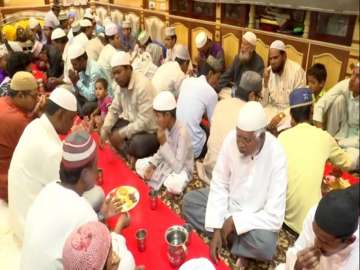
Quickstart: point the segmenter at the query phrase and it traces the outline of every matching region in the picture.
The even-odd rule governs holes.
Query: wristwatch
[[[105,216],[100,212],[98,212],[97,217],[98,215],[98,219],[100,222],[104,222],[105,220]]]

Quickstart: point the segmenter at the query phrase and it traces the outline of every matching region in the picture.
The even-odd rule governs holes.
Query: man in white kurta
[[[28,210],[35,198],[43,187],[50,181],[58,178],[59,172],[59,168],[62,152],[62,144],[58,132],[53,124],[49,119],[49,115],[46,113],[39,118],[32,121],[25,129],[15,149],[11,162],[9,170],[9,184],[8,188],[9,194],[9,208],[15,234],[20,241],[22,240],[25,220]],[[68,118],[64,118],[64,121],[71,121],[71,117],[75,118],[77,105],[75,96],[66,89],[56,88],[50,96],[49,100],[59,106],[64,113]],[[72,121],[68,124],[64,124],[69,127],[63,129],[65,135],[72,126]]]
[[[265,106],[267,115],[272,119],[279,113],[284,113],[283,117],[277,118],[282,121],[275,121],[274,126],[281,129],[290,127],[291,118],[289,112],[289,95],[294,89],[304,87],[306,86],[306,74],[301,66],[297,63],[289,59],[287,56],[285,44],[279,40],[275,40],[271,45],[269,51],[269,59],[270,67],[265,68],[262,94],[263,100],[263,105]]]
[[[162,91],[169,91],[176,97],[178,97],[180,87],[182,82],[186,77],[185,73],[188,67],[190,59],[190,56],[187,48],[183,46],[178,46],[176,50],[175,49],[176,56],[174,61],[169,61],[160,66],[155,73],[152,79],[152,83],[157,93],[159,93]]]
[[[359,137],[360,133],[359,122],[359,68],[359,63],[353,70],[351,78],[340,81],[322,96],[314,106],[314,110],[313,119],[318,127],[325,128],[325,122],[326,124],[326,128],[330,134],[334,136],[338,141],[339,145],[343,148],[355,159],[359,157]]]
[[[332,191],[322,198],[319,204],[311,209],[304,221],[303,228],[293,247],[289,248],[286,254],[286,263],[278,266],[276,270],[304,270],[308,269],[327,270],[342,270],[359,269],[359,225],[358,220],[359,190],[359,184],[344,190],[340,190]],[[356,197],[351,196],[352,191]]]
[[[212,177],[210,187],[185,194],[183,201],[183,213],[186,220],[199,230],[213,232],[210,247],[211,256],[215,261],[221,245],[231,242],[231,253],[241,258],[244,263],[248,257],[260,260],[271,260],[275,252],[278,234],[284,220],[287,179],[287,165],[284,150],[274,136],[263,130],[266,126],[266,115],[260,103],[251,100],[240,109],[236,130],[231,131],[224,141]]]

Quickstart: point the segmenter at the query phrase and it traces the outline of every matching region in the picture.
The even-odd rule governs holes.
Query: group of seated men
[[[288,58],[285,43],[276,39],[269,48],[269,66],[265,67],[262,59],[256,52],[256,35],[249,31],[243,35],[240,49],[231,66],[225,69],[223,49],[202,31],[194,40],[200,56],[192,63],[187,47],[178,43],[174,26],[165,28],[165,46],[152,38],[145,30],[135,37],[129,21],[123,21],[121,27],[107,18],[101,23],[88,9],[83,17],[70,25],[61,23],[61,10],[55,4],[46,16],[44,28],[34,17],[28,22],[35,38],[32,53],[25,53],[18,43],[5,40],[0,49],[1,98],[0,105],[0,198],[8,203],[13,230],[22,247],[20,269],[88,269],[88,265],[98,265],[97,269],[114,269],[138,269],[120,233],[130,222],[128,215],[121,215],[113,235],[100,223],[120,212],[122,205],[112,194],[105,199],[103,190],[96,185],[97,165],[96,143],[88,133],[96,129],[100,134],[100,147],[107,143],[128,162],[152,189],[158,190],[163,187],[170,193],[178,195],[185,193],[186,186],[192,179],[194,167],[209,187],[184,194],[182,208],[183,217],[199,231],[206,232],[210,238],[210,256],[216,263],[221,247],[229,248],[241,269],[245,269],[249,259],[269,261],[274,257],[281,227],[300,237],[288,252],[285,269],[357,269],[359,265],[358,248],[358,184],[345,190],[331,192],[322,198],[321,187],[325,163],[329,161],[335,166],[348,171],[359,171],[359,63],[355,66],[351,77],[340,82],[328,90],[323,89],[328,73],[323,65],[315,64],[305,73],[301,66]],[[86,232],[94,236],[94,250],[85,248],[79,239],[86,237]],[[80,125],[73,124],[77,116],[83,120]],[[63,142],[59,137],[68,135]]]

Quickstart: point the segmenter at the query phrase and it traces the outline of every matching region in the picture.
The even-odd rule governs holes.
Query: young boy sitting
[[[324,89],[323,90],[327,77],[327,73],[326,69],[324,65],[319,63],[316,63],[309,68],[307,72],[307,82],[309,89],[311,89],[313,93],[315,98],[315,102],[322,96],[323,96],[325,92]]]
[[[95,94],[97,99],[98,105],[97,109],[91,114],[91,126],[99,130],[102,126],[106,115],[108,111],[108,109],[112,102],[112,98],[108,95],[108,84],[107,80],[103,78],[98,78],[95,84]]]
[[[182,192],[192,177],[193,163],[193,153],[191,139],[189,134],[185,125],[176,119],[176,101],[172,93],[168,91],[163,91],[156,96],[153,102],[153,108],[155,112],[158,127],[157,135],[160,147],[156,154],[151,157],[137,160],[135,165],[137,173],[153,188],[158,191],[163,183],[169,193],[178,194]]]

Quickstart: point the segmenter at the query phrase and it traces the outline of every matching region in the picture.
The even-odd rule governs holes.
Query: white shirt
[[[297,88],[306,86],[306,74],[301,66],[297,63],[289,59],[287,59],[285,63],[284,69],[281,75],[275,73],[271,70],[267,89],[266,87],[263,88],[262,93],[264,105],[270,105],[274,107],[279,111],[281,111],[289,107],[289,96],[292,91]]]
[[[184,79],[180,87],[177,105],[176,115],[179,120],[186,124],[192,140],[193,149],[195,158],[196,158],[200,155],[206,140],[206,133],[200,126],[204,114],[206,111],[207,118],[211,120],[214,109],[217,103],[218,97],[215,91],[208,83],[205,76],[196,77],[192,77]]]
[[[243,156],[238,149],[236,141],[236,131],[232,130],[225,139],[212,175],[205,219],[205,229],[210,230],[222,228],[224,221],[231,215],[238,235],[257,229],[272,231],[279,231],[284,220],[287,182],[287,166],[285,153],[281,145],[274,136],[267,132],[266,133],[264,145],[260,152],[252,158]]]
[[[104,69],[108,76],[108,78],[111,78],[111,71],[112,69],[110,63],[113,56],[116,52],[117,51],[115,47],[114,48],[111,44],[107,44],[101,51],[101,52],[97,61],[100,66]]]
[[[113,232],[111,232],[112,246],[112,250],[117,254],[120,259],[120,264],[119,262],[118,270],[134,270],[136,266],[134,258],[131,252],[127,249],[126,242],[125,238],[121,235]]]
[[[344,249],[337,253],[330,256],[321,256],[319,266],[316,270],[352,270],[359,269],[359,225],[357,231],[355,232],[356,240],[350,245]],[[312,225],[317,207],[313,207],[309,212],[307,216],[304,221],[303,229],[301,233],[295,243],[294,246],[289,249],[286,254],[286,263],[285,268],[281,265],[278,269],[293,270],[297,259],[297,253],[302,250],[310,247],[314,245],[315,239],[316,237],[312,229]]]
[[[9,202],[9,208],[16,236],[22,241],[25,220],[28,210],[35,198],[44,186],[54,179],[58,179],[60,163],[62,156],[62,143],[57,133],[45,114],[43,114],[40,118],[33,120],[25,129],[15,149],[9,169],[8,178]]]
[[[90,40],[89,41],[86,46],[86,52],[88,56],[88,60],[89,59],[96,61],[97,61],[100,54],[104,46],[102,42],[98,37],[95,37]]]
[[[26,221],[24,240],[21,260],[20,265],[20,269],[48,270],[49,269],[63,269],[62,260],[62,252],[65,241],[70,234],[79,226],[91,221],[98,221],[96,213],[86,199],[80,196],[72,190],[65,188],[58,182],[52,182],[45,187],[39,194],[30,208],[28,214]]]
[[[184,73],[181,69],[180,65],[175,61],[170,61],[163,64],[158,68],[153,77],[152,80],[153,85],[157,93],[159,93],[162,91],[169,91],[173,93],[176,98],[179,94],[179,90],[180,86],[186,75]]]

